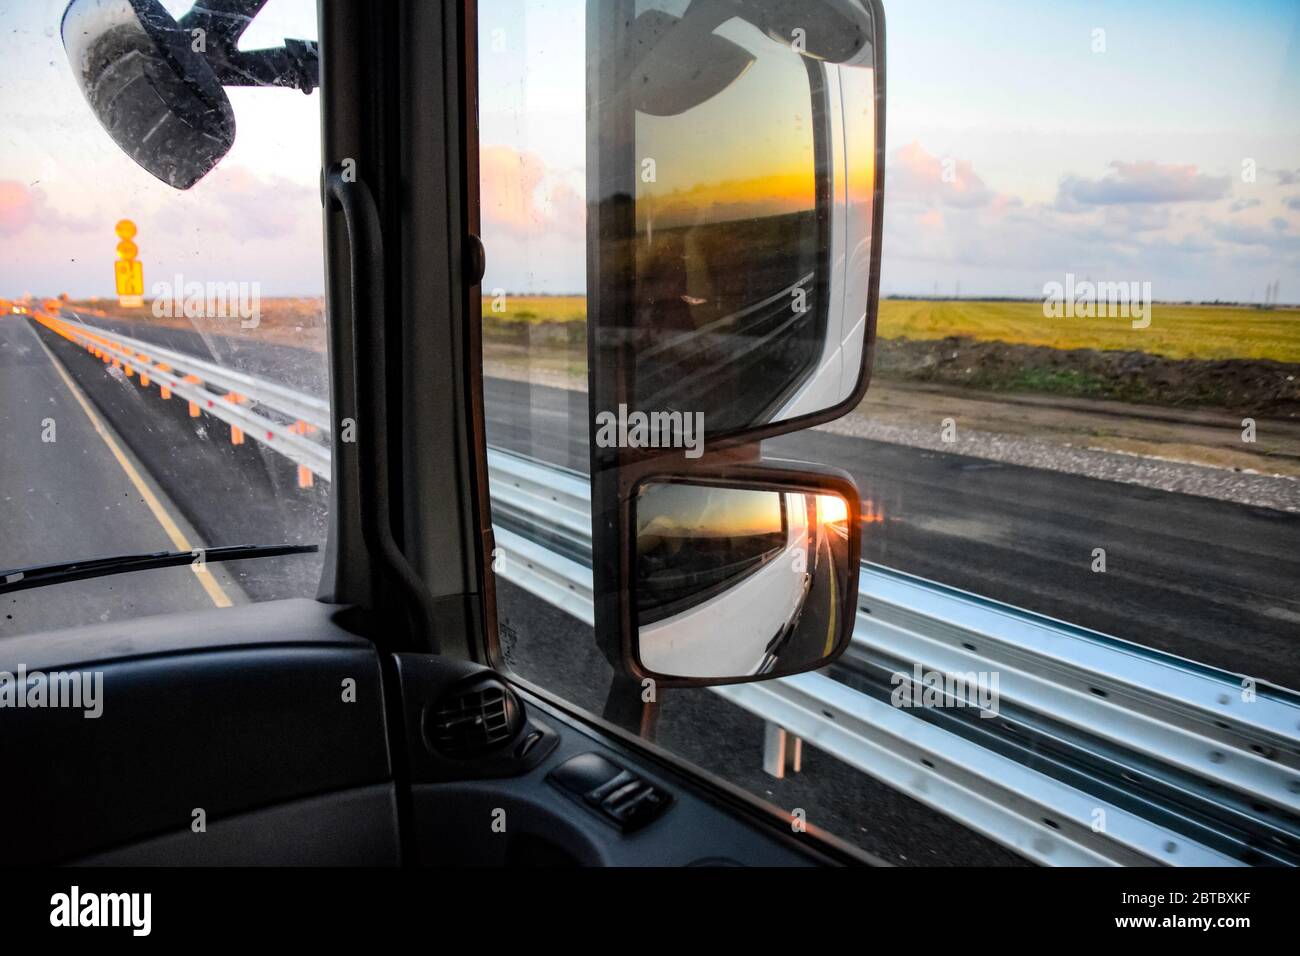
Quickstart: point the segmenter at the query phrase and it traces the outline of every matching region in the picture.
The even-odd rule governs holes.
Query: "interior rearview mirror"
[[[635,616],[633,657],[642,675],[677,683],[724,683],[787,675],[825,666],[842,651],[851,637],[859,537],[853,501],[821,489],[781,486],[734,486],[704,482],[655,480],[640,484],[633,503],[635,542],[632,570],[632,599]]]
[[[319,52],[315,41],[286,39],[283,46],[256,50],[239,50],[240,37],[267,0],[226,0],[197,3],[178,21],[156,0],[71,0],[62,18],[61,35],[74,77],[97,119],[121,149],[149,173],[176,189],[188,189],[206,174],[229,152],[235,138],[235,117],[224,86],[283,86],[310,93],[319,83]]]
[[[152,175],[178,189],[188,189],[214,167],[234,143],[235,119],[227,94],[207,60],[192,48],[195,41],[156,0],[73,0],[65,11],[61,27],[62,39],[77,83],[100,123],[122,150]]]
[[[873,340],[879,271],[883,137],[882,23],[875,0],[646,0],[628,17],[622,2],[590,2],[587,13],[600,54],[589,78],[589,239],[595,274],[589,277],[589,319],[594,325],[591,359],[602,393],[635,412],[701,414],[709,440],[762,438],[780,423],[809,424],[839,415],[862,398]]]

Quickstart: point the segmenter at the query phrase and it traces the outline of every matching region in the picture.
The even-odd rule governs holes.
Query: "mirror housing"
[[[239,37],[266,0],[212,0],[176,21],[157,0],[71,0],[62,17],[61,35],[74,77],[97,119],[121,149],[153,176],[179,190],[189,189],[224,157],[235,141],[235,117],[224,85],[290,85],[309,93],[317,85],[318,63],[316,44],[289,40],[282,48],[243,52],[236,50]]]
[[[859,493],[850,475],[827,465],[760,458],[753,447],[694,462],[662,457],[629,465],[619,476],[618,500],[608,532],[594,526],[596,640],[617,674],[615,688],[644,687],[646,680],[661,688],[706,686],[763,680],[824,667],[845,651],[851,639],[856,608],[861,542]],[[593,483],[593,497],[610,490],[608,483]]]
[[[190,37],[156,0],[71,0],[61,23],[62,40],[76,81],[100,123],[123,151],[151,174],[176,189],[188,189],[211,170],[233,145],[236,119],[225,91],[205,58],[191,49]]]
[[[643,734],[653,725],[654,702],[645,698],[645,681],[668,687],[748,682],[823,666],[847,647],[856,613],[857,570],[861,562],[858,491],[846,473],[817,465],[764,460],[760,441],[838,418],[858,404],[866,390],[874,347],[883,211],[884,129],[884,13],[876,0],[587,0],[587,251],[588,382],[595,639],[614,671],[604,716]],[[720,610],[725,600],[745,593],[718,582],[717,603],[682,606],[702,635],[748,627],[744,646],[729,644],[712,660],[656,651],[672,615],[643,621],[638,603],[638,503],[643,483],[697,485],[838,498],[847,511],[842,564],[829,652],[819,659],[790,653],[791,610],[810,607],[794,590],[786,607],[745,622]],[[648,55],[632,42],[636,19],[661,12],[665,61],[681,62],[678,51],[722,40],[742,51],[749,64],[681,78],[670,109],[663,107],[662,90],[640,107],[628,81]]]

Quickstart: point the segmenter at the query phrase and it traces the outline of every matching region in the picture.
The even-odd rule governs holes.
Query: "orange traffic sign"
[[[137,260],[122,260],[115,263],[115,271],[116,287],[118,296],[142,297],[144,289],[142,263]]]

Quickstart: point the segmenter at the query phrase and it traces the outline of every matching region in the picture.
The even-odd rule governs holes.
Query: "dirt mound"
[[[1082,396],[1172,406],[1208,406],[1277,418],[1300,418],[1300,365],[1274,361],[1246,359],[1210,360],[1172,359],[1137,351],[1067,350],[950,336],[942,340],[878,339],[874,374],[881,377],[957,385],[997,391],[1023,391]]]

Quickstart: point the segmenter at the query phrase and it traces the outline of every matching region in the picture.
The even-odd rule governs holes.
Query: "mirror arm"
[[[225,47],[233,51],[242,35],[252,20],[266,4],[267,0],[200,0],[183,16],[177,21],[177,25],[188,33],[198,29],[204,32],[206,43],[213,47]]]
[[[287,40],[284,47],[243,52],[234,49],[210,48],[205,56],[222,86],[274,86],[295,88],[310,94],[319,84],[319,57],[317,44],[311,41]]]
[[[614,673],[607,693],[602,715],[605,720],[650,741],[655,740],[659,711],[658,691],[653,701],[643,701],[643,682],[620,670]]]
[[[238,51],[238,41],[268,0],[203,0],[177,21],[177,26],[189,35],[202,30],[204,48],[195,51],[203,54],[222,86],[268,86],[291,87],[309,93],[319,86],[319,63],[318,44],[313,41],[286,39],[283,47],[246,51]]]

